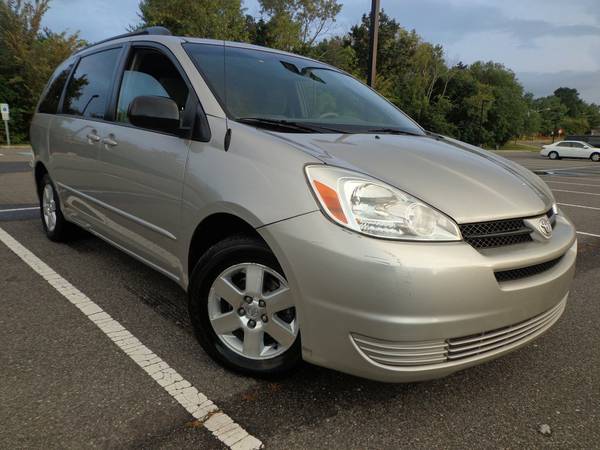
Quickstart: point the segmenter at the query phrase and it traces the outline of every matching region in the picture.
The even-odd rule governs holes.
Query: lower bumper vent
[[[533,338],[538,334],[550,328],[558,319],[565,309],[566,301],[562,301],[554,307],[546,312],[525,321],[505,327],[468,336],[434,341],[408,342],[381,340],[351,333],[352,340],[363,356],[375,363],[390,367],[414,367],[441,364],[448,364],[466,359],[483,358],[504,348],[516,346]]]

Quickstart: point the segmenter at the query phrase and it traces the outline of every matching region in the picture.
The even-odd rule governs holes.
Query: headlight
[[[412,196],[382,182],[361,174],[339,168],[321,165],[306,166],[306,171],[309,183],[324,211],[333,221],[347,228],[367,235],[390,239],[424,241],[457,241],[462,239],[458,226],[452,219]]]

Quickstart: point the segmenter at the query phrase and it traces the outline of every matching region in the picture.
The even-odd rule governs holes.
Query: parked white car
[[[564,157],[569,158],[583,158],[590,159],[597,162],[600,161],[600,148],[596,148],[585,142],[581,141],[561,141],[548,145],[544,145],[540,153],[542,155],[554,160],[559,159]]]

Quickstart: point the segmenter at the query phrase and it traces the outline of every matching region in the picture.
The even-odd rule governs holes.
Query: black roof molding
[[[110,41],[127,37],[146,35],[153,35],[172,36],[171,31],[165,27],[159,26],[151,26],[153,27],[148,27],[131,32],[122,34],[115,36],[96,42],[85,47],[77,52],[78,53],[82,51],[103,43],[110,42]]]

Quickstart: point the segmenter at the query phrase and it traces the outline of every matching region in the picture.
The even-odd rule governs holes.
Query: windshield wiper
[[[260,125],[272,127],[279,127],[288,129],[296,131],[307,132],[312,132],[316,131],[313,128],[299,124],[300,123],[285,120],[281,119],[271,119],[256,117],[243,117],[235,119],[236,121],[247,124],[260,126]]]
[[[420,136],[424,136],[426,135],[406,130],[399,129],[395,128],[388,128],[382,127],[384,128],[376,128],[365,130],[369,133],[375,133],[403,135]]]
[[[299,122],[282,119],[272,119],[257,117],[243,117],[235,119],[236,121],[252,125],[260,125],[285,128],[292,130],[303,132],[319,132],[328,131],[338,133],[344,133],[343,130],[325,127],[317,124],[307,124]]]

